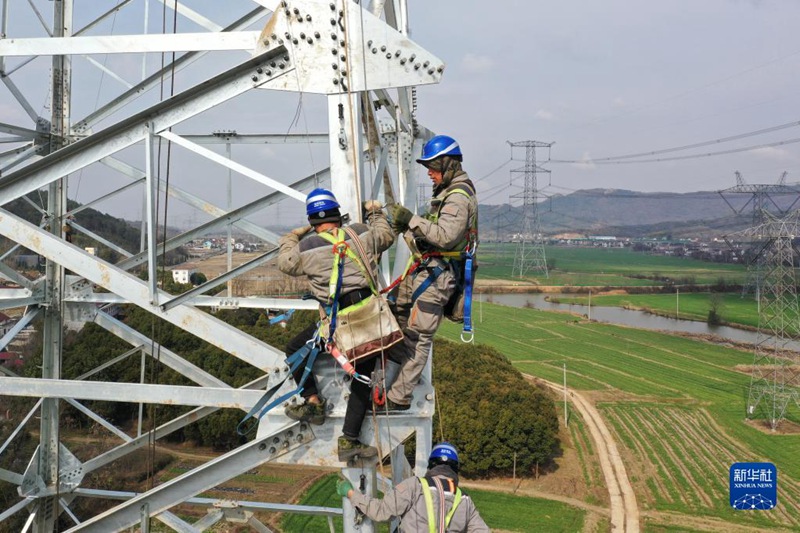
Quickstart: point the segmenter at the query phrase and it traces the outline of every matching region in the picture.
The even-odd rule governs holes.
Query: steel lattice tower
[[[524,277],[530,273],[548,278],[548,274],[543,237],[541,232],[538,209],[538,201],[541,195],[538,186],[537,175],[541,173],[550,174],[549,170],[537,165],[537,149],[549,148],[554,144],[537,141],[508,142],[512,149],[512,157],[515,148],[525,148],[525,165],[520,168],[511,170],[511,182],[516,181],[515,176],[522,175],[521,179],[524,183],[522,192],[510,196],[510,198],[521,198],[523,202],[522,222],[515,254],[512,276]]]
[[[800,209],[781,219],[764,212],[765,222],[732,237],[737,240],[749,241],[761,246],[755,262],[762,272],[759,296],[759,318],[758,341],[756,345],[747,405],[747,417],[767,418],[773,431],[785,417],[786,411],[792,402],[797,403],[800,398],[800,356],[788,346],[800,337],[800,309],[796,287],[795,266],[798,255],[793,243],[800,230]]]
[[[756,227],[765,222],[768,213],[773,212],[780,216],[786,216],[800,199],[800,189],[785,183],[787,172],[783,172],[776,184],[747,184],[739,171],[735,171],[736,186],[717,192],[736,214],[742,214],[750,207],[752,222],[752,227]],[[743,290],[743,296],[749,292],[753,292],[758,300],[761,284],[761,278],[763,269],[760,263],[762,258],[753,263]],[[725,195],[749,195],[750,197],[741,207],[735,208]],[[795,197],[789,207],[782,207],[775,199],[782,196]]]
[[[30,378],[0,364],[0,404],[8,398],[31,398],[30,407],[13,414],[15,427],[1,426],[0,459],[19,453],[0,468],[0,482],[15,484],[20,498],[0,510],[0,529],[24,515],[24,530],[39,533],[61,530],[104,533],[148,527],[156,519],[177,531],[201,531],[227,520],[265,531],[253,512],[296,512],[343,519],[345,531],[373,532],[372,521],[358,518],[347,498],[341,508],[302,507],[271,502],[211,501],[194,497],[266,462],[341,467],[343,475],[372,495],[379,488],[375,464],[343,465],[336,456],[336,435],[345,411],[347,388],[332,361],[317,361],[320,392],[333,404],[323,425],[313,427],[287,419],[281,406],[261,417],[251,440],[168,481],[138,493],[116,486],[101,490],[91,485],[91,475],[225,408],[242,417],[275,385],[279,395],[293,388],[282,351],[215,317],[209,309],[317,309],[308,302],[259,296],[244,298],[207,295],[276,257],[279,235],[264,226],[263,219],[277,222],[276,204],[284,200],[302,215],[308,190],[328,185],[354,220],[360,220],[363,200],[390,198],[413,209],[417,184],[413,157],[434,134],[416,121],[413,87],[440,82],[445,63],[410,39],[407,0],[363,4],[349,0],[253,0],[161,2],[161,17],[151,1],[0,0],[0,144],[0,233],[10,244],[0,257],[0,310],[25,308],[19,321],[0,340],[2,351],[34,320],[43,319],[42,367]],[[266,246],[263,254],[179,295],[160,289],[157,277],[167,252],[233,225]],[[431,442],[435,397],[428,365],[408,413],[392,418],[391,427],[366,420],[362,435],[393,457],[394,480],[403,478],[402,441],[416,432],[416,474],[424,473]],[[120,320],[111,309],[132,305],[193,335],[257,376],[250,383],[234,385]],[[80,375],[71,370],[62,335],[66,323],[93,324],[132,347],[121,354],[97,345],[98,364]],[[81,225],[84,209],[99,206],[113,217],[124,218],[125,201],[142,207],[141,242],[131,251]],[[180,414],[160,417],[160,426],[120,428],[93,406],[98,401],[122,402],[133,408],[149,405],[185,406]],[[291,92],[317,102],[316,131],[290,133],[275,121],[294,120],[284,97]],[[102,433],[103,449],[76,451],[63,434],[67,409]],[[207,220],[168,238],[157,230],[170,224],[165,206],[168,195]],[[31,280],[8,263],[19,248],[47,259],[45,274]],[[234,172],[246,198],[236,205],[225,205],[215,178],[221,170]],[[300,143],[311,153],[313,144],[322,144],[323,163],[302,168],[288,145]],[[187,385],[166,385],[147,378],[144,369],[151,365],[177,372]],[[111,499],[114,503],[95,516],[73,512],[82,498]],[[180,504],[205,506],[209,514],[193,524],[169,510]],[[116,253],[108,262],[71,241],[74,233]],[[114,365],[133,357],[141,372],[139,380],[121,381]],[[33,432],[39,433],[37,450],[25,457],[11,445]],[[31,223],[8,206],[16,201],[33,206],[42,219]],[[70,180],[80,176],[87,201],[69,204]],[[275,146],[275,155],[238,154],[257,144]],[[393,264],[402,272],[410,251],[399,243]],[[228,134],[192,130],[221,119]],[[293,162],[282,179],[273,178],[281,156]],[[155,29],[156,18],[176,20],[173,31]],[[171,180],[169,158],[161,156],[161,145],[174,151]],[[223,107],[240,98],[235,112]],[[160,67],[151,54],[163,54]],[[267,114],[286,109],[288,116]]]

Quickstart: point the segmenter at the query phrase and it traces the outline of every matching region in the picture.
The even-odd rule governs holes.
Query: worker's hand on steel
[[[381,210],[383,206],[381,202],[377,200],[368,200],[363,203],[362,207],[364,215],[368,215],[374,212],[377,212]]]
[[[348,492],[354,488],[350,482],[351,481],[339,479],[337,482],[336,488],[337,494],[344,498],[348,497]]]
[[[409,223],[413,215],[411,211],[399,204],[393,204],[391,209],[392,211],[392,226],[396,233],[401,233],[407,230],[409,226]]]
[[[312,226],[308,225],[305,226],[296,228],[292,230],[291,229],[291,233],[299,237],[302,237],[312,229]]]

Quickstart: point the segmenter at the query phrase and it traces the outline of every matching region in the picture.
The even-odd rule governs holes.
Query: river
[[[704,322],[677,319],[658,316],[643,311],[631,310],[615,307],[607,307],[591,306],[591,319],[608,323],[624,325],[643,329],[690,333],[695,334],[707,334],[737,342],[752,344],[757,342],[757,332],[745,330],[724,326],[711,326]],[[478,312],[481,301],[515,307],[531,307],[542,310],[551,311],[565,311],[588,316],[588,307],[583,305],[556,303],[546,300],[547,297],[570,297],[575,295],[548,293],[509,293],[507,294],[481,294],[477,295],[474,303],[478,304]]]

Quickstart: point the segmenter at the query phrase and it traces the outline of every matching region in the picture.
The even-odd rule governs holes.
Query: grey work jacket
[[[477,226],[478,204],[476,196],[468,197],[463,194],[451,193],[445,198],[446,190],[442,190],[433,200],[444,198],[444,203],[439,209],[439,217],[435,222],[418,215],[413,215],[409,222],[409,227],[414,237],[421,238],[442,251],[455,251],[456,246],[463,241],[469,228]],[[469,178],[466,173],[462,173],[453,178],[449,187],[459,183],[466,182]]]
[[[429,532],[427,510],[422,487],[419,478],[413,477],[403,481],[381,499],[377,498],[370,498],[354,490],[350,499],[353,505],[371,519],[378,522],[384,522],[389,520],[393,517],[401,517],[400,531],[407,533],[425,533]],[[490,530],[479,514],[471,498],[462,492],[462,498],[446,530],[447,533],[486,533]],[[435,487],[431,487],[433,500],[434,514],[439,508],[440,493]],[[454,493],[445,492],[445,506],[446,512],[450,512],[454,499]]]
[[[308,276],[312,296],[320,302],[327,302],[329,297],[329,286],[334,261],[333,246],[321,237],[312,231],[301,238],[292,233],[285,234],[279,241],[278,269],[291,276]],[[390,247],[394,240],[394,234],[382,210],[369,213],[368,224],[356,223],[349,225],[358,235],[364,248],[375,264],[381,253]],[[357,289],[369,288],[369,283],[360,269],[349,258],[345,258],[341,291],[342,295]],[[351,244],[347,235],[344,242]],[[377,277],[378,273],[373,270],[373,275]],[[355,253],[356,248],[351,246]],[[369,263],[365,267],[370,268]]]

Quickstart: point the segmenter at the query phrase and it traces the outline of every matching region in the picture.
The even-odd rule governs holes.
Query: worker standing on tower
[[[337,492],[340,496],[349,498],[353,505],[370,519],[380,522],[396,517],[401,519],[400,530],[405,532],[474,533],[482,533],[491,531],[478,512],[471,498],[458,488],[458,471],[460,465],[456,448],[451,443],[443,442],[434,447],[429,457],[428,470],[423,478],[411,477],[401,482],[381,499],[369,497],[355,490],[348,480],[340,480],[337,484]]]
[[[281,238],[278,266],[281,271],[292,276],[306,276],[310,284],[311,295],[319,302],[323,311],[328,314],[333,306],[330,289],[333,280],[338,277],[336,307],[343,312],[374,294],[365,269],[372,269],[372,277],[377,278],[377,257],[394,243],[394,235],[379,202],[372,199],[364,203],[363,208],[367,224],[355,223],[347,228],[356,235],[366,253],[374,256],[362,261],[348,257],[339,269],[331,250],[339,245],[346,249],[354,244],[350,235],[342,229],[342,217],[339,204],[332,192],[324,189],[315,189],[307,197],[306,208],[309,225],[295,229]],[[345,462],[358,455],[363,458],[376,456],[378,450],[359,441],[362,424],[371,401],[369,384],[353,378],[341,436],[338,442],[339,459]],[[306,403],[286,406],[286,415],[292,419],[322,425],[326,415],[326,400],[319,396],[314,374],[308,376],[301,392]],[[317,335],[318,326],[315,322],[290,341],[287,347],[287,356],[294,354]],[[369,378],[375,368],[376,356],[356,360],[355,370],[358,374]],[[299,384],[304,371],[302,364],[294,372],[293,377]],[[340,271],[333,276],[334,268]]]
[[[391,207],[393,229],[399,234],[405,232],[407,238],[413,239],[412,247],[417,248],[422,262],[400,288],[397,300],[398,320],[404,327],[404,342],[391,349],[389,357],[403,365],[387,396],[387,410],[402,411],[409,409],[414,388],[419,381],[431,350],[433,338],[442,320],[445,308],[451,300],[462,277],[464,264],[460,257],[461,252],[474,251],[477,241],[478,207],[475,188],[461,164],[463,159],[459,144],[451,137],[440,135],[434,137],[424,145],[422,156],[416,161],[425,167],[433,185],[433,196],[428,213],[422,216],[416,215],[398,203]]]

